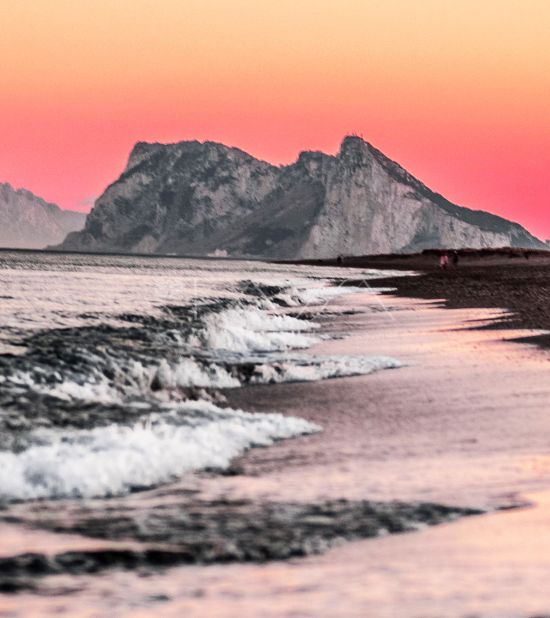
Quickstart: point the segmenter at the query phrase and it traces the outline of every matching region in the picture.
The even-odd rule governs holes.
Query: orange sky
[[[482,208],[518,220],[540,236],[550,237],[549,183],[550,151],[550,0],[0,0],[0,180],[24,187],[64,207],[87,208],[87,202],[118,176],[135,141],[219,140],[276,163],[293,161],[301,149],[336,151],[344,133],[357,132],[451,200],[475,208]]]

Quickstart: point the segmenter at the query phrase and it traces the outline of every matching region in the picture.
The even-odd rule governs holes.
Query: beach
[[[271,385],[250,385],[222,391],[229,407],[264,413],[276,410],[322,427],[322,431],[249,451],[233,461],[229,475],[203,473],[171,486],[133,494],[122,501],[111,500],[112,519],[143,517],[144,509],[160,515],[179,503],[185,506],[184,493],[195,492],[193,501],[227,506],[224,525],[232,526],[231,510],[239,503],[246,516],[258,515],[248,530],[252,540],[261,534],[265,505],[283,509],[286,523],[307,536],[315,526],[321,526],[330,542],[315,555],[251,564],[185,566],[149,573],[116,569],[95,575],[60,575],[42,579],[43,591],[70,590],[60,598],[24,593],[1,599],[6,616],[38,608],[43,616],[60,609],[86,616],[97,616],[108,607],[113,615],[161,615],[274,616],[491,617],[529,617],[549,614],[544,582],[547,573],[550,464],[548,457],[548,352],[524,339],[541,335],[541,329],[493,328],[508,315],[502,308],[445,308],[443,300],[412,299],[403,290],[421,277],[392,280],[399,290],[375,295],[371,290],[336,297],[315,316],[327,337],[311,346],[307,353],[320,358],[365,355],[398,358],[401,366],[361,376]],[[433,528],[419,522],[407,532],[389,535],[381,527],[376,538],[361,540],[350,534],[350,521],[339,516],[347,509],[360,507],[365,501],[442,504],[468,510]],[[10,508],[11,517],[45,530],[56,506],[45,504],[32,511],[15,505]],[[56,517],[56,532],[74,532],[79,510],[69,505],[65,522]],[[98,518],[98,502],[88,504],[88,522]],[[382,279],[367,284],[387,287],[391,281]],[[311,511],[314,505],[324,505],[324,511]]]
[[[254,451],[243,462],[246,478],[234,477],[235,495],[260,495],[267,499],[308,500],[330,497],[431,500],[482,507],[488,514],[416,532],[346,544],[319,557],[256,569],[243,566],[180,574],[183,583],[208,576],[208,584],[192,587],[198,599],[183,598],[174,606],[197,615],[206,610],[220,616],[375,616],[385,617],[488,616],[539,616],[549,614],[546,587],[549,508],[548,484],[550,480],[547,440],[549,423],[544,404],[549,398],[545,379],[549,356],[531,345],[504,342],[524,333],[470,330],[472,322],[501,316],[493,311],[443,311],[426,304],[389,300],[388,311],[395,312],[395,322],[382,312],[367,318],[368,327],[352,344],[360,349],[382,347],[408,362],[407,368],[363,378],[351,378],[313,388],[287,384],[278,391],[288,411],[325,423],[324,435],[304,439],[310,444],[283,444],[268,452]],[[264,387],[264,395],[256,393],[257,409],[269,409],[274,401]],[[329,345],[348,347],[349,341]],[[234,395],[247,397],[241,390]]]
[[[493,323],[492,327],[550,329],[550,253],[543,251],[503,250],[486,250],[470,250],[453,251],[435,250],[422,254],[352,257],[346,258],[339,264],[348,268],[375,268],[412,271],[419,273],[417,277],[391,278],[378,282],[383,286],[390,286],[396,290],[391,294],[406,297],[439,300],[443,306],[450,308],[486,308],[507,309],[514,316],[504,316],[500,326]],[[443,271],[439,266],[439,255],[444,253],[451,255],[457,253],[459,260],[455,267],[450,259],[449,267]],[[316,265],[335,266],[339,260],[312,260],[301,263]],[[542,345],[549,345],[544,336],[537,341]]]

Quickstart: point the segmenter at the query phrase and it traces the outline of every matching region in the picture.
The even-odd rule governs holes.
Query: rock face
[[[83,231],[70,234],[58,249],[203,255],[227,251],[228,255],[282,258],[312,258],[397,252],[412,252],[435,247],[488,247],[503,246],[544,247],[542,243],[519,225],[497,216],[456,206],[428,188],[368,143],[355,135],[344,138],[339,154],[332,156],[319,152],[302,152],[294,164],[278,167],[256,159],[240,150],[215,143],[190,141],[167,145],[139,143],[134,147],[125,170],[117,181],[107,188],[88,217]]]
[[[81,229],[84,225],[86,215],[83,213],[64,210],[53,204],[47,202],[24,189],[15,190],[8,183],[0,184],[0,247],[17,248],[44,248],[49,244],[61,242],[69,232]]]

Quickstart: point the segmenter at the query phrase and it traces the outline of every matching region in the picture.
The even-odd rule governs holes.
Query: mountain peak
[[[130,153],[126,169],[127,171],[135,167],[151,156],[156,151],[163,149],[165,145],[158,143],[153,143],[142,141],[140,141],[135,144]]]
[[[254,161],[259,161],[244,151],[235,147],[228,146],[222,143],[213,141],[184,140],[166,144],[145,142],[141,141],[136,143],[131,151],[125,173],[129,172],[144,162],[153,158],[157,155],[165,157],[172,161],[179,160],[181,165],[185,162],[189,165],[198,165],[201,161],[211,164],[224,158]],[[260,162],[266,165],[270,165],[263,161]]]
[[[373,150],[372,145],[361,137],[356,135],[346,135],[341,144],[338,156],[341,160],[349,162],[355,165],[360,165],[365,163],[371,158]]]
[[[345,135],[341,143],[340,152],[344,152],[350,149],[361,149],[368,148],[370,144],[360,136],[353,134]]]

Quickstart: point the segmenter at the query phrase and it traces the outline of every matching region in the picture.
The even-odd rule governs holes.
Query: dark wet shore
[[[65,574],[77,575],[98,573],[113,568],[145,571],[185,564],[202,564],[283,560],[320,553],[342,542],[410,531],[455,520],[463,516],[481,514],[480,510],[446,506],[429,503],[376,502],[339,500],[316,504],[255,504],[249,501],[172,499],[172,503],[159,506],[151,511],[136,512],[123,507],[100,508],[72,507],[71,523],[59,522],[56,510],[49,513],[47,505],[36,525],[51,532],[77,534],[106,540],[119,539],[128,542],[134,542],[134,546],[68,551],[52,555],[28,553],[0,558],[0,592],[15,592],[22,589],[33,590],[37,584],[36,577]],[[9,516],[10,523],[30,524]]]
[[[391,294],[402,297],[441,300],[444,306],[450,308],[500,308],[508,310],[511,315],[491,327],[541,329],[550,330],[550,252],[525,252],[520,250],[478,251],[463,250],[459,252],[459,260],[456,266],[450,265],[445,271],[439,268],[439,252],[435,251],[423,254],[406,255],[369,256],[344,258],[342,265],[346,267],[390,269],[415,271],[418,276],[379,279],[369,282],[370,287],[391,287],[396,289]],[[533,342],[550,348],[550,334],[528,338]],[[339,264],[337,260],[314,261],[305,263],[333,266]]]

